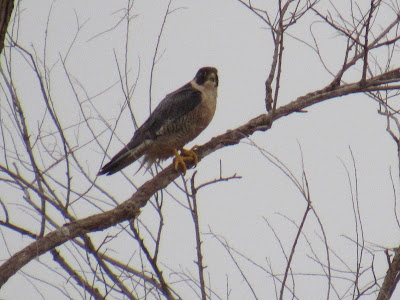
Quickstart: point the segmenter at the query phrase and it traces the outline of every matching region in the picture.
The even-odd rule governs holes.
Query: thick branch
[[[12,13],[14,6],[14,1],[12,0],[0,0],[0,53],[3,51],[4,47],[4,42],[8,26]]]
[[[400,248],[396,248],[395,255],[390,265],[384,280],[384,282],[380,290],[377,300],[386,300],[390,299],[399,281],[400,277]]]
[[[91,216],[81,220],[66,224],[62,227],[48,234],[44,237],[32,243],[8,259],[0,268],[0,287],[14,274],[33,259],[62,244],[70,240],[88,233],[96,231],[100,231],[115,225],[124,221],[132,219],[139,215],[141,209],[147,202],[151,196],[168,185],[180,175],[171,165],[155,177],[144,184],[126,201],[112,210],[107,212]],[[333,88],[329,86],[321,90],[303,96],[292,102],[277,109],[274,114],[263,114],[251,120],[244,125],[216,137],[196,150],[199,160],[221,148],[231,145],[237,144],[243,139],[251,135],[256,131],[264,131],[269,129],[274,121],[283,117],[302,110],[312,105],[328,99],[339,97],[355,93],[373,91],[380,88],[381,86],[400,81],[400,68],[366,80],[361,86],[360,82],[338,86]],[[188,167],[193,166],[188,163]]]

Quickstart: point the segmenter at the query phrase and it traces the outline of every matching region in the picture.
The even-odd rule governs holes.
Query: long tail
[[[103,166],[97,175],[102,175],[106,174],[108,176],[113,174],[121,170],[137,160],[144,154],[146,148],[144,143],[139,146],[129,150],[129,144],[126,146],[112,158],[110,162]]]

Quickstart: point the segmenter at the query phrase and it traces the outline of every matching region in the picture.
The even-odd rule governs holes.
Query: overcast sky
[[[312,203],[324,227],[330,247],[350,266],[355,269],[357,248],[345,236],[355,239],[355,223],[347,168],[354,183],[353,155],[357,169],[359,203],[365,238],[369,246],[390,248],[398,246],[399,230],[393,211],[394,201],[390,171],[398,187],[398,166],[396,146],[386,131],[386,119],[377,113],[378,104],[365,95],[352,95],[318,104],[303,113],[293,114],[276,122],[269,131],[257,133],[238,145],[220,150],[206,157],[197,167],[196,183],[211,181],[219,176],[221,161],[223,176],[240,175],[242,179],[212,185],[199,192],[200,225],[203,233],[205,262],[215,290],[224,300],[227,274],[232,288],[231,299],[249,299],[253,296],[224,249],[208,232],[224,236],[231,246],[264,266],[269,262],[276,273],[284,273],[286,262],[281,249],[265,219],[272,225],[284,246],[286,253],[290,251],[297,229],[285,216],[300,224],[307,203],[286,175],[264,157],[255,144],[276,156],[301,180],[303,162],[310,186]],[[174,0],[171,6],[159,47],[159,53],[150,94],[153,108],[168,94],[191,80],[201,66],[218,67],[220,82],[217,110],[211,125],[190,146],[203,144],[213,137],[235,128],[265,112],[265,81],[269,71],[273,52],[273,42],[266,24],[237,1],[221,0],[184,1]],[[82,121],[59,58],[66,54],[77,30],[77,20],[83,25],[67,60],[68,71],[85,89],[97,111],[84,106],[93,118],[99,118],[98,112],[113,126],[125,101],[118,82],[119,77],[116,59],[121,63],[124,57],[126,27],[122,24],[114,27],[122,17],[126,1],[40,1],[25,0],[20,5],[19,44],[43,57],[46,24],[50,12],[47,36],[46,64],[51,70],[54,106],[63,113],[58,116],[65,127]],[[135,0],[129,36],[128,78],[131,85],[138,79],[132,102],[140,126],[149,116],[149,80],[154,50],[168,1],[145,1]],[[332,78],[324,68],[315,52],[305,44],[287,36],[278,106],[288,103],[298,97],[326,86]],[[175,201],[167,197],[164,212],[166,229],[161,260],[170,267],[188,269],[195,274],[195,246],[190,213]],[[312,43],[311,28],[321,43],[321,52],[328,66],[336,72],[341,66],[345,41],[323,23],[314,23],[315,15],[311,13],[288,33]],[[16,55],[15,74],[20,96],[33,104],[28,121],[35,128],[43,113],[38,87],[24,61]],[[42,299],[42,295],[33,288],[34,283],[39,285],[45,299],[65,297],[57,289],[32,281],[20,274],[13,277],[0,292],[0,299]],[[299,276],[296,282],[296,293],[300,299],[318,299],[326,293],[327,281],[325,277]],[[250,264],[241,261],[260,299],[273,299],[275,294],[273,280]],[[121,203],[136,191],[120,173],[109,177],[100,177],[97,182]],[[133,136],[135,126],[126,112],[121,118],[107,153],[112,156]],[[293,263],[293,273],[321,273],[321,268],[308,257],[310,250],[302,238]],[[81,160],[86,161],[89,174],[94,178],[102,162],[104,154],[90,144],[79,153]],[[321,258],[325,262],[323,243],[317,237],[323,235],[314,216],[309,216],[304,229]],[[149,175],[141,171],[134,175],[140,165],[134,164],[126,169],[126,173],[137,186],[149,179]],[[387,266],[385,254],[376,251],[375,266],[379,276],[384,276]],[[117,257],[129,256],[138,249],[123,246],[126,241],[116,238]],[[142,210],[141,219],[151,226],[156,211],[148,205]],[[82,145],[88,139],[84,131],[70,130],[66,135],[77,136]],[[100,211],[92,208],[76,211],[77,217],[85,217]],[[10,247],[15,252],[31,241],[22,238]],[[338,280],[337,287],[344,294],[351,283]],[[264,7],[275,13],[275,1],[265,1]],[[193,299],[193,291],[183,288],[183,299]],[[106,146],[111,136],[109,131],[99,137]],[[23,269],[29,274],[35,274],[34,262]],[[105,129],[104,123],[98,122],[98,133]],[[337,259],[331,258],[337,267],[345,268]],[[185,178],[190,178],[194,170],[189,170]],[[358,77],[349,77],[345,80],[356,81]],[[0,192],[2,199],[10,196]],[[347,8],[338,7],[345,14]],[[98,234],[100,239],[108,232]],[[161,165],[167,166],[170,160]]]

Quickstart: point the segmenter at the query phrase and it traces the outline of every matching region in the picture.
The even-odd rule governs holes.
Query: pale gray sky
[[[224,176],[241,175],[242,179],[212,185],[200,191],[198,197],[202,233],[212,232],[226,238],[230,245],[267,268],[269,262],[275,273],[284,273],[286,262],[280,247],[264,218],[268,220],[279,236],[286,252],[290,252],[297,228],[281,215],[285,215],[299,224],[307,204],[289,179],[263,156],[253,143],[276,156],[300,179],[302,154],[310,186],[312,203],[325,229],[330,247],[355,270],[356,246],[344,236],[356,238],[350,188],[345,167],[349,169],[354,183],[351,149],[357,166],[359,201],[365,240],[369,243],[388,248],[398,246],[399,231],[393,211],[394,200],[390,176],[392,170],[396,187],[399,182],[395,144],[386,131],[386,119],[377,114],[378,105],[365,95],[352,95],[310,107],[307,113],[299,113],[278,120],[269,131],[257,133],[240,144],[220,150],[206,157],[197,167],[196,182],[200,184],[218,177],[220,160]],[[265,112],[265,80],[270,68],[273,46],[271,35],[265,24],[237,1],[219,0],[187,1],[175,0],[170,7],[178,9],[168,16],[159,47],[160,57],[155,69],[151,94],[154,108],[164,96],[192,79],[200,66],[216,66],[219,71],[220,81],[217,111],[212,123],[190,146],[204,143],[214,136],[236,127]],[[87,91],[92,103],[110,124],[114,125],[124,101],[118,82],[119,78],[115,56],[122,65],[125,46],[125,24],[110,30],[122,17],[126,1],[40,1],[21,1],[19,43],[30,51],[36,50],[38,57],[43,57],[46,22],[52,4],[47,43],[47,66],[50,70],[54,105],[62,112],[59,116],[65,128],[82,120],[77,105],[59,59],[67,53],[77,29],[76,18],[83,25],[67,60],[68,71]],[[132,85],[138,75],[138,82],[132,101],[138,123],[142,124],[148,116],[150,70],[157,38],[168,1],[136,1],[129,36],[129,81]],[[313,49],[287,36],[280,94],[278,105],[286,104],[300,96],[324,87],[331,79]],[[197,275],[191,214],[171,198],[165,198],[165,230],[160,260],[171,268],[187,270]],[[229,299],[252,299],[252,294],[222,246],[209,235],[204,235],[204,260],[211,277],[212,287],[224,300],[227,275],[232,292]],[[310,13],[290,34],[311,43],[310,27],[320,40],[322,54],[329,67],[336,71],[341,65],[345,40],[321,23],[313,23],[314,15]],[[54,288],[18,273],[0,291],[0,299],[61,299],[66,296]],[[23,99],[32,103],[28,121],[34,129],[44,113],[38,86],[25,62],[15,54],[15,74],[18,90]],[[240,261],[259,299],[273,299],[275,295],[272,279],[247,262]],[[298,276],[296,283],[296,293],[300,299],[320,299],[327,289],[326,277]],[[135,190],[120,173],[109,177],[100,177],[97,182],[120,203],[127,199]],[[310,250],[302,238],[293,262],[293,273],[321,273],[321,268],[308,257]],[[126,112],[119,122],[116,132],[121,142],[114,138],[107,152],[112,157],[130,139],[134,131],[130,117]],[[98,146],[93,144],[78,151],[79,158],[86,163],[90,176],[95,177],[104,156]],[[315,217],[310,216],[304,228],[322,261],[326,262],[320,229]],[[117,238],[113,242],[116,258],[125,260],[138,251],[135,242]],[[142,171],[134,176],[139,164],[125,168],[125,172],[137,186],[151,177]],[[85,217],[100,211],[85,203],[76,203],[76,217]],[[387,268],[386,258],[382,252],[376,252],[375,264],[378,276],[383,276]],[[156,212],[148,204],[142,211],[140,219],[152,228]],[[84,129],[74,128],[65,132],[70,137],[79,136],[80,146],[91,138]],[[12,242],[10,249],[14,253],[32,241],[22,237]],[[22,270],[32,275],[43,269],[38,262],[33,262]],[[181,284],[179,291],[184,299],[194,299],[193,291]],[[99,242],[108,234],[117,233],[119,229],[113,228],[93,236]],[[336,288],[344,294],[350,282],[336,280]],[[94,119],[99,115],[88,105],[83,105]],[[106,146],[110,137],[108,131],[99,138]],[[105,129],[104,124],[94,122],[98,134]],[[332,265],[344,267],[332,256]],[[46,254],[38,260],[51,260],[50,255]],[[347,76],[346,81],[355,81],[360,78]],[[68,291],[77,298],[78,294],[69,287]],[[0,191],[3,200],[10,196]],[[170,276],[167,280],[176,281],[178,277]],[[376,299],[374,294],[363,299]],[[112,206],[99,204],[106,210]],[[190,169],[185,178],[194,174]],[[62,286],[67,284],[57,277]],[[168,190],[172,192],[177,189],[172,186]],[[33,288],[39,285],[40,293]],[[1,260],[9,256],[2,254]]]

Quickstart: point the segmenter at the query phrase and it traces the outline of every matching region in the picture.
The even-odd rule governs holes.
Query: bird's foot
[[[184,157],[181,156],[177,150],[174,150],[175,157],[174,160],[174,170],[176,171],[178,170],[178,166],[181,165],[183,170],[183,173],[186,174],[187,167],[185,161]]]
[[[194,161],[194,165],[197,165],[198,163],[198,157],[196,153],[194,152],[197,147],[198,146],[194,146],[193,148],[189,150],[182,148],[181,153],[181,155],[185,161]]]
[[[194,163],[196,166],[198,162],[198,158],[196,154],[193,150],[194,148],[190,149],[192,150],[183,149],[181,150],[181,154],[176,150],[174,150],[175,157],[174,160],[174,168],[176,172],[178,170],[178,166],[181,165],[183,170],[183,173],[186,174],[187,168],[185,161],[194,161]]]

